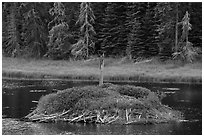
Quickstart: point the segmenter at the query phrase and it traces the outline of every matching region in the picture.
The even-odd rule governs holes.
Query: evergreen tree
[[[2,24],[3,26],[2,43],[3,41],[3,51],[4,55],[15,57],[20,55],[20,52],[21,40],[18,26],[20,23],[20,22],[18,18],[19,14],[19,4],[17,3],[4,3],[4,7],[3,12],[4,10],[4,15],[8,15],[3,17],[5,18],[4,19]]]
[[[97,33],[97,35],[95,35],[95,54],[100,54],[102,44],[103,40],[101,36],[103,32],[102,30],[103,26],[104,20],[103,21],[105,14],[104,15],[105,11],[105,10],[107,6],[107,2],[100,2],[100,4],[97,2],[93,2],[95,3],[92,3],[93,10],[95,17],[95,24],[93,24],[94,28]]]
[[[108,3],[106,8],[105,11],[105,15],[103,20],[102,31],[100,34],[101,35],[100,39],[102,40],[102,48],[106,53],[106,55],[112,55],[116,56],[120,55],[124,56],[126,54],[127,36],[127,30],[125,26],[126,16],[126,4],[124,3]]]
[[[84,56],[84,58],[89,58],[90,52],[90,50],[94,51],[95,42],[93,41],[93,37],[96,33],[92,24],[96,22],[94,22],[95,17],[93,11],[91,7],[91,3],[87,2],[82,2],[80,6],[80,14],[77,22],[75,23],[77,24],[79,23],[81,25],[80,30],[82,36],[79,41],[75,44],[73,46],[72,53],[76,56],[78,56],[80,52],[80,55]]]
[[[101,46],[102,50],[107,54],[104,55],[110,55],[113,51],[114,47],[114,43],[116,43],[116,40],[114,38],[115,36],[114,31],[115,33],[114,29],[116,25],[117,21],[117,17],[114,10],[115,4],[116,3],[108,3],[106,8],[105,11],[104,17],[103,20],[103,24],[100,26],[102,26],[101,31],[99,34],[100,36],[100,40],[102,44]]]
[[[179,59],[183,61],[183,64],[185,61],[189,62],[193,62],[194,59],[197,54],[196,50],[194,48],[192,43],[190,42],[189,41],[189,32],[192,28],[192,25],[190,23],[190,15],[187,10],[186,13],[183,18],[181,24],[182,22],[182,32],[181,39],[179,43],[179,49],[178,51],[173,53],[174,59]]]
[[[102,50],[106,56],[120,57],[127,56],[131,59],[152,57],[158,54],[161,59],[172,59],[172,53],[182,51],[179,47],[187,47],[182,45],[181,38],[186,39],[183,34],[182,23],[181,21],[187,10],[191,18],[188,23],[192,24],[192,29],[188,35],[188,43],[192,42],[191,47],[198,49],[200,57],[202,53],[202,3],[187,2],[177,3],[159,2],[155,3],[137,2],[133,3],[115,2],[91,3],[87,2],[81,3],[57,3],[53,6],[54,3],[49,3],[33,2],[29,3],[15,2],[4,2],[2,5],[2,47],[3,55],[16,57],[20,56],[31,57],[41,57],[46,55],[54,59],[64,59],[70,56],[70,52],[77,56],[81,56],[83,58],[88,58],[92,54],[96,54]]]
[[[23,3],[22,7],[24,11],[25,11],[23,15],[24,15],[23,31],[22,35],[24,42],[24,50],[25,56],[36,57],[41,57],[45,54],[46,50],[47,34],[47,29],[44,27],[46,26],[42,20],[42,18],[40,15],[40,8],[44,8],[45,7],[41,4],[43,3]]]
[[[80,32],[78,28],[80,27],[77,25],[76,24],[77,21],[79,16],[80,10],[79,12],[80,2],[66,2],[64,3],[63,4],[65,8],[65,15],[66,15],[65,19],[69,27],[69,34],[71,34],[69,38],[69,42],[72,44],[76,43],[80,37]]]
[[[177,51],[177,47],[176,44],[179,39],[182,39],[178,36],[181,36],[182,28],[180,23],[177,24],[177,19],[178,20],[181,20],[181,18],[185,13],[188,9],[190,12],[188,13],[192,14],[192,16],[191,23],[192,23],[194,27],[191,34],[189,36],[190,41],[195,42],[195,46],[198,47],[201,45],[201,28],[203,28],[199,25],[202,24],[201,21],[201,3],[157,3],[157,5],[155,9],[155,15],[158,20],[157,30],[159,34],[158,34],[157,38],[160,51],[159,56],[163,59],[171,58],[173,56],[171,56],[173,52]],[[177,27],[176,24],[178,25]]]
[[[114,36],[117,36],[116,40],[117,42],[115,46],[115,51],[119,53],[119,55],[123,57],[124,56],[126,55],[127,43],[128,33],[127,35],[128,30],[127,30],[125,22],[126,22],[127,18],[126,13],[127,7],[126,3],[122,2],[121,3],[117,3],[117,6],[115,11],[116,11],[117,18],[118,20],[117,25],[115,29],[115,33],[116,35]]]
[[[142,46],[140,37],[141,31],[141,24],[140,19],[141,17],[139,16],[140,12],[139,9],[140,3],[128,3],[127,10],[127,19],[126,26],[129,31],[128,34],[128,42],[126,52],[126,54],[130,60],[131,59],[140,56],[140,52],[142,51]]]
[[[174,8],[176,7],[175,3],[168,3],[164,2],[166,3],[157,3],[156,7],[155,8],[155,17],[157,18],[158,22],[157,26],[158,36],[156,37],[158,41],[159,51],[160,58],[163,60],[170,58],[174,50],[175,44],[175,30],[176,18],[175,20],[176,14]]]
[[[143,46],[144,46],[143,56],[146,57],[150,57],[154,56],[158,54],[158,48],[155,37],[157,36],[156,27],[156,21],[154,17],[154,10],[153,10],[155,6],[155,3],[148,3],[150,2],[146,3],[146,11],[144,17],[143,16],[141,27],[143,34],[142,40],[144,44]]]
[[[53,7],[49,10],[49,12],[54,18],[50,23],[49,21],[48,27],[51,28],[49,32],[49,36],[48,47],[47,45],[48,49],[47,54],[44,56],[47,56],[53,59],[61,59],[67,56],[68,57],[69,55],[70,45],[67,40],[69,36],[68,27],[69,29],[68,25],[65,20],[65,9],[64,5],[60,2],[55,2]]]
[[[129,49],[131,52],[126,54],[131,54],[131,57],[136,58],[156,56],[158,52],[158,49],[155,37],[157,35],[155,30],[156,24],[154,16],[154,10],[155,3],[130,3],[128,4],[128,8],[127,17],[128,17],[126,25],[129,31],[128,38],[128,40],[127,53]]]
[[[183,7],[178,9],[182,11],[182,12],[180,16],[183,17],[183,16],[187,10],[191,16],[189,17],[191,17],[190,22],[192,25],[192,30],[190,32],[188,38],[189,36],[189,41],[191,41],[192,42],[194,47],[198,47],[201,48],[202,46],[202,3],[200,2],[187,2],[189,3],[185,2],[187,3],[182,3],[181,2],[182,6]]]

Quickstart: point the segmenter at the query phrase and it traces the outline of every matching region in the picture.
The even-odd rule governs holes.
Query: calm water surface
[[[202,85],[173,84],[158,84],[136,83],[114,83],[117,84],[131,84],[137,86],[143,86],[148,88],[155,92],[159,90],[166,93],[167,95],[162,101],[162,103],[174,108],[183,112],[186,120],[189,120],[185,122],[175,123],[169,123],[154,125],[108,125],[86,124],[71,124],[62,122],[54,123],[38,123],[37,125],[40,130],[42,134],[65,134],[69,133],[86,135],[91,134],[108,134],[121,135],[130,134],[134,135],[138,134],[147,135],[161,134],[165,135],[172,134],[177,135],[192,134],[196,135],[202,134]],[[2,113],[4,118],[13,118],[18,119],[23,117],[29,113],[35,108],[40,97],[49,93],[55,92],[60,89],[64,89],[73,87],[77,86],[94,85],[99,84],[96,82],[80,82],[66,81],[30,80],[9,80],[3,79],[2,84],[3,89],[2,98]]]

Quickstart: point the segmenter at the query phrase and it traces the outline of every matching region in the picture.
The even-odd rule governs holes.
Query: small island
[[[55,121],[74,122],[95,123],[104,124],[154,124],[166,122],[178,121],[183,120],[182,113],[171,108],[161,103],[161,99],[165,96],[163,93],[157,93],[153,92],[146,88],[136,86],[126,85],[116,85],[108,83],[104,83],[103,85],[99,86],[95,86],[75,87],[59,91],[56,93],[52,93],[41,97],[39,101],[36,109],[25,117],[25,120],[36,122],[57,122]]]

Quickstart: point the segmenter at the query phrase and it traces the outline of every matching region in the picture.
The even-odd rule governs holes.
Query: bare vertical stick
[[[100,58],[100,73],[99,86],[103,85],[103,76],[104,62],[104,52]]]
[[[129,119],[128,114],[128,110],[126,109],[125,113],[126,111],[126,120],[128,123]]]

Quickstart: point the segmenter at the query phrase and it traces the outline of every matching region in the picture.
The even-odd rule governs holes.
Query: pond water
[[[77,134],[86,135],[91,134],[98,135],[96,134],[105,135],[129,135],[127,134],[136,135],[155,135],[153,134],[162,135],[182,135],[186,134],[191,135],[202,135],[202,85],[175,84],[158,84],[136,83],[119,83],[113,82],[113,84],[129,84],[137,86],[141,86],[146,87],[156,92],[159,91],[165,92],[167,96],[162,100],[162,103],[181,111],[184,113],[184,116],[187,121],[183,122],[168,123],[153,125],[109,125],[87,124],[72,124],[63,122],[51,123],[37,123],[38,129],[41,129],[41,134]],[[69,88],[77,86],[93,85],[97,85],[97,82],[73,81],[46,80],[16,80],[2,79],[2,117],[5,118],[19,119],[25,116],[29,113],[35,108],[40,97],[49,93],[55,92],[58,90]],[[29,134],[37,134],[38,132],[34,133]]]

